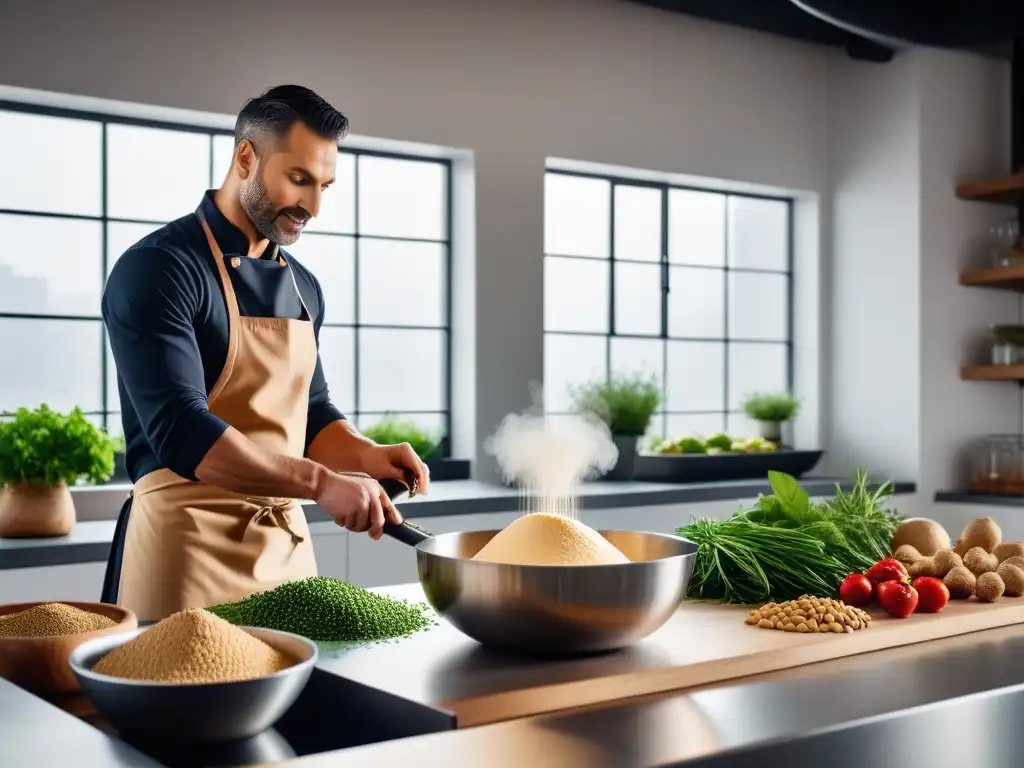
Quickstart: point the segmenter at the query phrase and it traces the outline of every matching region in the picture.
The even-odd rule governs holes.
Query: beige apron
[[[291,580],[317,575],[312,543],[301,505],[296,500],[251,497],[185,479],[166,468],[144,475],[134,486],[119,580],[118,604],[133,610],[141,621],[156,621],[182,609],[207,606],[233,601]],[[225,365],[208,399],[208,409],[257,444],[274,452],[298,458],[304,455],[309,389],[317,359],[317,349],[311,317],[303,302],[306,319],[241,317],[223,255],[206,221],[200,218],[223,285],[229,321],[229,342]]]

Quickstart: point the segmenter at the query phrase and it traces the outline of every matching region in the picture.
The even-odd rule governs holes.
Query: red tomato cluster
[[[911,581],[904,564],[890,557],[878,562],[864,574],[850,574],[840,585],[840,598],[844,603],[857,607],[867,607],[874,599],[892,617],[905,618],[915,612],[938,613],[947,604],[950,594],[942,579],[923,575]]]

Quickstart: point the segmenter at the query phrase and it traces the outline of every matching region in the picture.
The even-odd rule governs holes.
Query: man
[[[298,499],[312,499],[347,529],[380,538],[385,520],[400,524],[401,517],[375,479],[400,479],[414,492],[428,489],[427,469],[408,445],[380,446],[362,436],[331,402],[317,348],[325,301],[318,280],[280,247],[294,244],[335,178],[337,145],[347,132],[348,120],[314,92],[298,86],[279,86],[248,102],[237,118],[232,166],[221,188],[207,192],[196,210],[147,236],[122,255],[109,276],[101,307],[118,373],[128,470],[135,487],[121,512],[106,574],[103,599],[133,609],[142,621],[158,620],[178,610],[232,601],[292,579],[317,575],[309,532]]]

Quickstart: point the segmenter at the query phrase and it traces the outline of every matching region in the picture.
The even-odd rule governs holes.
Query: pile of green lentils
[[[335,578],[314,577],[285,583],[270,591],[255,594],[237,602],[210,607],[208,611],[233,624],[279,630],[297,634],[318,642],[376,642],[406,637],[437,624],[427,604],[415,604],[377,594]]]

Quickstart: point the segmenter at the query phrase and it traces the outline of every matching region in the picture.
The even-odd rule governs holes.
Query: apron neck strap
[[[215,238],[204,215],[200,212],[197,213],[211,251],[220,277],[229,315],[229,321],[237,321],[240,313],[236,296],[233,285],[224,262],[224,255]],[[229,322],[229,327],[235,323]]]

